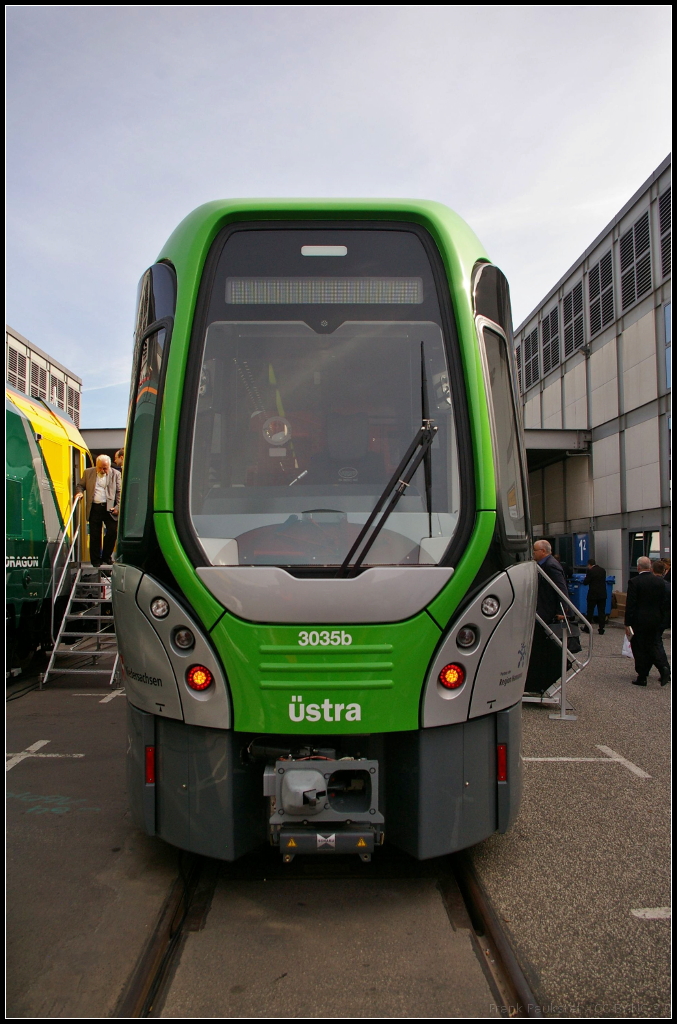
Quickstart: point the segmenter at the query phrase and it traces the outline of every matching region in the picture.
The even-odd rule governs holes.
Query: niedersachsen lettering
[[[163,685],[162,679],[158,677],[152,677],[144,673],[135,672],[129,668],[125,668],[126,674],[133,680],[149,685],[162,687]]]

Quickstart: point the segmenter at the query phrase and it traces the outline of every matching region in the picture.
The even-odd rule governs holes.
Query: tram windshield
[[[364,565],[436,565],[442,559],[458,524],[460,503],[458,461],[449,371],[441,325],[428,319],[346,319],[329,331],[303,320],[233,319],[213,319],[207,329],[200,372],[191,464],[190,511],[195,532],[209,562],[216,565],[340,566],[426,416],[438,429],[428,458],[429,484],[427,488],[423,463],[367,554]],[[412,313],[420,280],[407,290],[403,284],[402,312]],[[221,309],[237,316],[242,310],[235,304]],[[279,289],[274,313],[280,314]],[[373,288],[365,302],[375,303]],[[255,296],[260,317],[262,297]]]

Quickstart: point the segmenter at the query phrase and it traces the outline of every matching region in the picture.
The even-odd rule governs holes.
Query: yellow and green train
[[[37,649],[50,642],[53,562],[69,519],[76,485],[91,457],[81,434],[64,411],[41,399],[26,395],[6,384],[6,601],[8,664],[9,668],[25,666]],[[68,529],[71,537],[78,524],[77,517]],[[86,540],[81,529],[80,539],[84,547]],[[62,547],[68,550],[68,539]]]
[[[366,859],[386,839],[422,860],[454,851],[508,828],[519,806],[521,704],[534,626],[536,571],[530,552],[525,463],[512,352],[508,283],[468,226],[447,207],[423,200],[300,200],[214,201],[188,215],[141,279],[118,557],[113,573],[113,602],[129,711],[128,774],[133,813],[140,827],[184,849],[229,861],[268,840],[288,859],[300,853],[354,853]]]

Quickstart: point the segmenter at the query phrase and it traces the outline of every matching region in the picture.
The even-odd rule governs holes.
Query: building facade
[[[625,590],[641,554],[654,558],[670,554],[671,450],[671,160],[668,156],[514,333],[529,464],[529,484],[534,536],[546,537],[564,560],[574,567],[582,566],[591,555],[616,578],[616,589]]]
[[[6,379],[11,386],[22,393],[45,400],[68,414],[76,426],[80,426],[80,417],[82,382],[80,378],[44,352],[12,328],[6,325]]]

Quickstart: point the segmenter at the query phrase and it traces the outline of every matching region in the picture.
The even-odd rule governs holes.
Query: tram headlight
[[[452,663],[445,666],[439,674],[439,683],[447,690],[457,689],[462,686],[465,680],[465,671],[463,667],[457,664]]]
[[[150,604],[150,609],[153,616],[159,619],[165,618],[169,613],[170,609],[167,600],[161,597],[155,597]]]
[[[457,645],[461,648],[470,648],[476,643],[477,637],[476,630],[472,627],[468,626],[459,630],[456,640],[457,640]]]
[[[484,615],[488,617],[494,617],[500,611],[500,602],[498,598],[494,596],[488,596],[482,601],[481,610]]]
[[[206,690],[213,683],[213,676],[211,672],[207,667],[200,665],[193,665],[186,671],[186,681],[189,687],[195,690],[200,691]]]
[[[195,638],[193,632],[186,627],[180,627],[174,631],[173,638],[175,645],[182,650],[190,650],[195,644]]]

